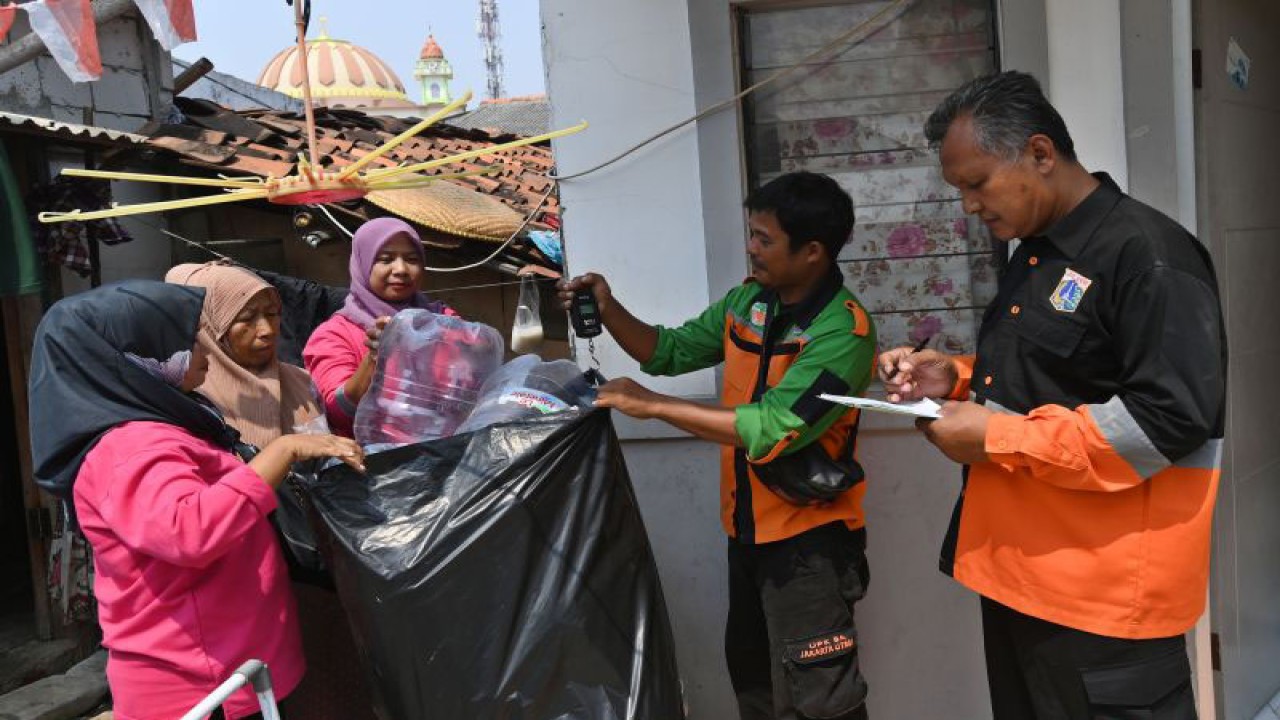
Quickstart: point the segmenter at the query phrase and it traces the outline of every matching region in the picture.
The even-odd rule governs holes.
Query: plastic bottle
[[[379,353],[373,381],[358,407],[354,426],[356,440],[363,445],[387,443],[415,443],[453,435],[471,413],[484,382],[501,366],[503,347],[502,336],[492,327],[418,309],[399,312],[387,326],[379,340]]]

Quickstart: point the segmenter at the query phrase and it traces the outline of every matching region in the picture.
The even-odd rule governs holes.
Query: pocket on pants
[[[856,631],[851,627],[803,638],[783,640],[783,665],[790,686],[793,704],[799,715],[809,720],[832,720],[841,718],[860,707],[866,700],[867,686],[859,670]]]
[[[1180,650],[1157,657],[1127,664],[1082,670],[1081,676],[1094,720],[1194,720],[1196,716],[1190,682],[1190,667],[1186,652]]]

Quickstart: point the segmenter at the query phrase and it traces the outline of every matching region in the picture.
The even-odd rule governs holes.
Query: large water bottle
[[[567,360],[544,362],[537,355],[523,355],[508,363],[492,375],[481,389],[475,408],[457,432],[463,433],[500,423],[517,421],[550,414],[591,408],[597,392],[576,364]]]
[[[418,309],[399,312],[386,327],[379,340],[378,359],[372,384],[358,406],[354,426],[356,440],[363,445],[390,443],[400,444],[420,442],[453,435],[472,412],[483,384],[501,366],[504,349],[503,337],[492,327]]]

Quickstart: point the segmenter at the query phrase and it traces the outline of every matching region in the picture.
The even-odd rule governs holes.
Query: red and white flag
[[[86,82],[99,79],[103,75],[93,15],[89,0],[37,0],[22,5],[28,14],[33,31],[43,40],[47,48],[64,72],[75,82]]]
[[[4,40],[11,28],[16,17],[17,5],[8,4],[0,7],[0,43]]]
[[[171,50],[177,46],[197,39],[195,19],[192,0],[134,0],[152,30],[155,37],[165,50]]]

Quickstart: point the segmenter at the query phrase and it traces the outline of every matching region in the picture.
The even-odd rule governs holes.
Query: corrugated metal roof
[[[519,98],[496,101],[486,101],[473,110],[447,119],[443,122],[456,127],[496,131],[525,136],[531,136],[543,134],[549,131],[551,119],[550,105],[546,98],[528,99]]]
[[[60,122],[52,119],[7,112],[0,112],[0,128],[6,126],[20,130],[59,137],[82,142],[92,142],[100,144],[116,144],[120,143],[145,144],[149,139],[142,135],[99,127]]]

